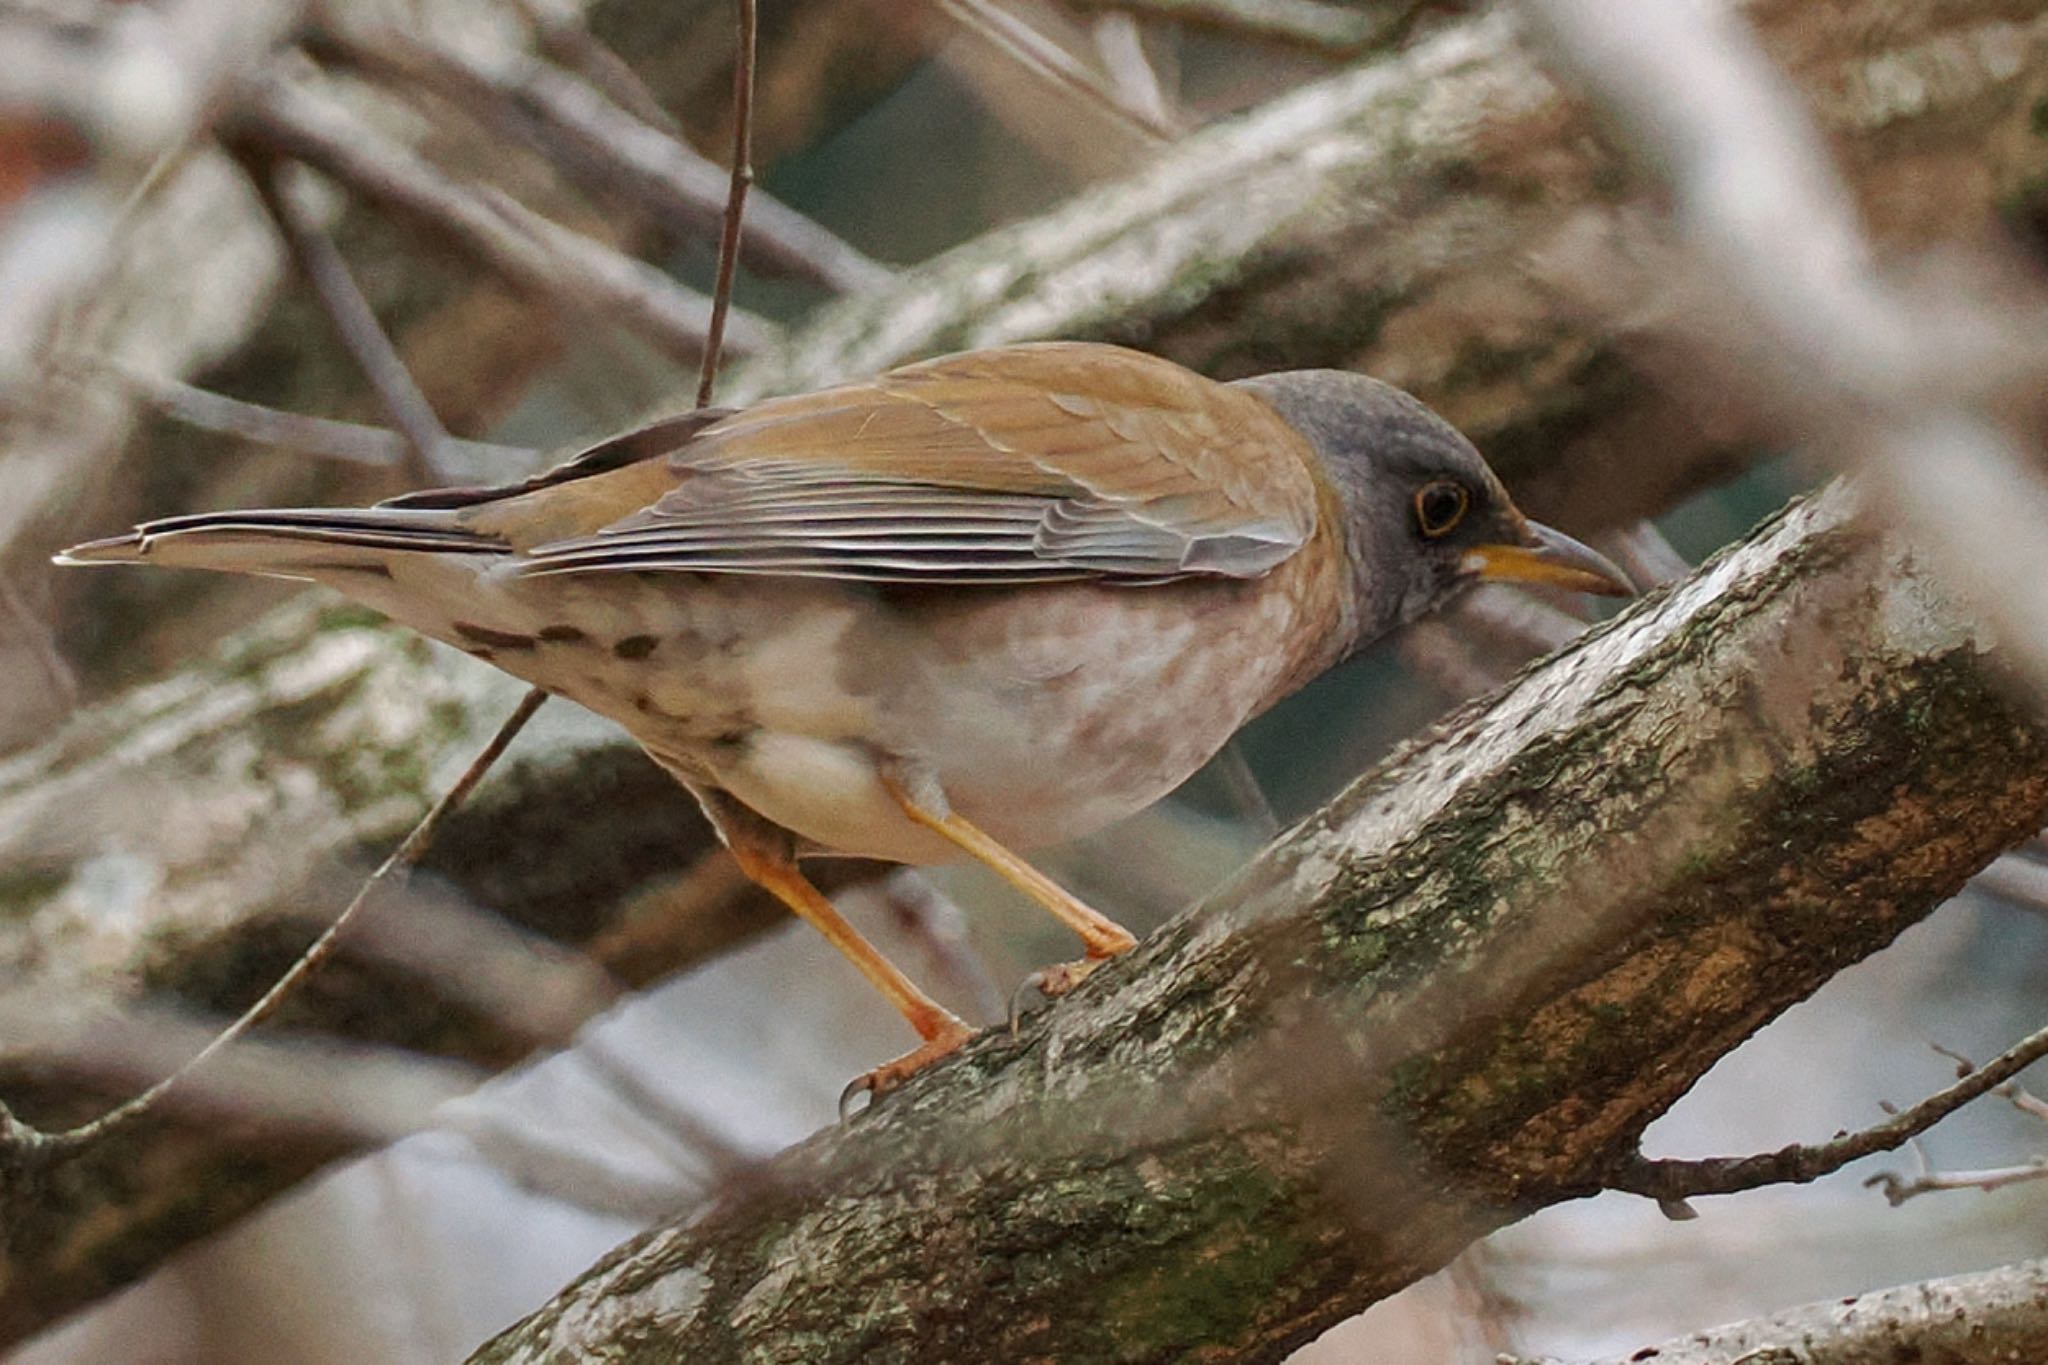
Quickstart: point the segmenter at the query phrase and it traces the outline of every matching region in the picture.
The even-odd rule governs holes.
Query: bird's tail
[[[509,548],[503,540],[464,527],[452,511],[377,507],[361,509],[266,509],[181,516],[144,523],[127,534],[76,545],[54,557],[58,564],[147,563],[292,578],[317,578],[334,571],[381,569],[393,554],[411,552],[473,554],[505,553]]]

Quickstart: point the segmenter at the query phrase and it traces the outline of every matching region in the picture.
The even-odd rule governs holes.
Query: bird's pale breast
[[[822,848],[908,862],[949,861],[955,848],[905,819],[881,782],[884,771],[934,775],[957,810],[1009,846],[1027,849],[1081,836],[1143,808],[1182,782],[1263,706],[1330,660],[1330,574],[1321,542],[1263,580],[1190,580],[1149,587],[1070,583],[1011,588],[880,589],[816,580],[669,574],[482,580],[457,595],[468,620],[422,616],[416,591],[402,619],[614,719],[686,781],[717,786]]]

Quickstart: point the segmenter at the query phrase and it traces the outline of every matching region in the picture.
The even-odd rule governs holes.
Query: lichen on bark
[[[1441,1264],[1472,1238],[1542,1205],[1585,1194],[1713,1061],[1846,964],[1880,948],[2048,816],[2048,731],[2000,689],[1982,641],[1906,550],[1867,538],[1839,486],[1785,513],[1742,546],[1446,721],[1285,836],[1228,885],[1010,1038],[988,1036],[849,1126],[790,1151],[706,1213],[633,1242],[476,1357],[497,1363],[640,1351],[696,1359],[1165,1361],[1199,1350],[1266,1361]]]

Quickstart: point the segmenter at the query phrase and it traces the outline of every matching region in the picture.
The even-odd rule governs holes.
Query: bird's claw
[[[1106,956],[1089,956],[1079,960],[1058,964],[1037,970],[1025,977],[1010,997],[1009,1024],[1011,1036],[1016,1037],[1019,1032],[1023,1002],[1028,993],[1035,991],[1048,1000],[1056,999],[1070,992],[1110,958]]]
[[[847,1123],[860,1111],[850,1107],[860,1094],[869,1095],[869,1108],[884,1095],[900,1086],[913,1075],[956,1050],[974,1036],[974,1030],[962,1026],[928,1040],[917,1048],[853,1079],[841,1092],[837,1105],[840,1122]]]

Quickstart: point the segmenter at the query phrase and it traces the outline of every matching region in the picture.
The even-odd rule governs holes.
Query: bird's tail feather
[[[87,542],[63,551],[54,558],[60,564],[147,563],[296,578],[314,577],[326,571],[377,569],[394,553],[504,553],[508,548],[504,541],[463,527],[450,512],[424,509],[367,508],[363,509],[264,509],[173,517],[142,524],[126,535]]]

